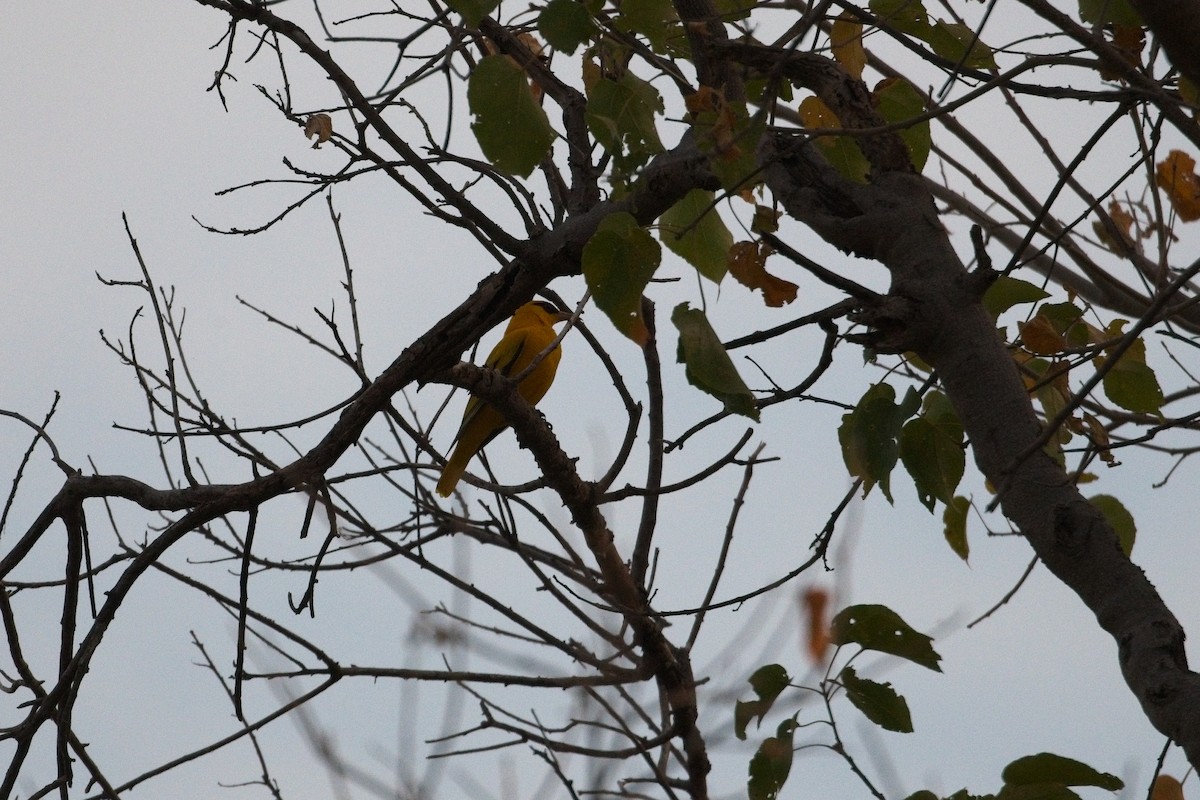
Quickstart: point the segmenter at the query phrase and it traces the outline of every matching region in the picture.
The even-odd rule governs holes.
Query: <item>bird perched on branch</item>
[[[553,325],[569,318],[571,314],[558,310],[548,302],[534,301],[519,307],[509,322],[503,336],[487,358],[485,366],[511,378],[519,377],[540,354],[541,359],[518,384],[518,392],[532,406],[544,396],[554,379],[561,356],[561,347],[557,346],[545,353],[557,337]],[[467,404],[453,451],[444,467],[436,488],[439,495],[446,498],[452,493],[473,457],[508,425],[505,419],[495,408],[472,395]]]

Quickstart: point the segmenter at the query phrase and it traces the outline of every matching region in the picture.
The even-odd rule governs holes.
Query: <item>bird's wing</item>
[[[513,368],[521,361],[521,356],[525,349],[528,338],[524,329],[508,330],[492,350],[483,366],[495,370],[508,378],[516,374],[521,370]],[[455,437],[457,441],[483,408],[485,403],[472,393],[468,400],[461,425]],[[494,432],[488,441],[495,436]]]

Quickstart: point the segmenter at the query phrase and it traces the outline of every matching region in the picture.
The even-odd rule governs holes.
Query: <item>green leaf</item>
[[[899,452],[898,438],[903,421],[909,417],[919,404],[919,396],[910,389],[903,405],[895,404],[895,391],[889,384],[879,383],[867,390],[854,410],[844,415],[838,433],[844,461],[850,474],[863,480],[865,493],[878,484],[889,502],[893,502],[890,490],[890,474],[898,460]]]
[[[746,740],[746,727],[751,720],[757,719],[759,726],[779,695],[788,685],[790,679],[786,670],[778,664],[770,664],[761,667],[748,679],[758,699],[751,701],[738,701],[735,706],[735,734],[739,740]]]
[[[938,20],[929,30],[927,35],[923,37],[937,55],[956,63],[962,62],[965,67],[976,69],[992,69],[997,68],[992,49],[976,38],[975,32],[966,25]],[[963,58],[969,45],[970,54]]]
[[[476,27],[482,20],[486,16],[499,5],[499,0],[447,0],[446,5],[461,15],[465,23],[471,27]]]
[[[758,0],[715,0],[714,7],[724,22],[730,22],[740,20],[749,17],[752,11],[758,4]]]
[[[924,414],[905,423],[900,436],[900,455],[905,467],[914,480],[920,501],[932,513],[937,499],[949,504],[964,473],[965,465],[965,451],[962,426],[945,395],[937,390],[926,394]]]
[[[923,98],[907,80],[901,78],[884,80],[876,87],[873,93],[879,113],[889,123],[902,123],[922,115],[926,111]],[[932,144],[929,119],[926,119],[899,130],[898,133],[905,143],[915,170],[921,172],[927,160]]]
[[[929,29],[928,15],[921,0],[871,0],[868,7],[885,24],[901,32],[922,37]]]
[[[648,232],[640,226],[632,215],[626,212],[610,214],[603,220],[584,248],[581,261],[585,279],[597,305],[623,334],[641,346],[645,345],[649,334],[641,313],[642,293],[661,261],[661,248]]]
[[[905,700],[893,690],[889,683],[880,683],[858,677],[854,669],[848,666],[842,670],[839,680],[847,691],[847,699],[871,721],[883,728],[894,732],[909,733],[913,731],[910,711]]]
[[[1110,400],[1126,410],[1142,413],[1158,413],[1164,401],[1164,395],[1153,370],[1146,362],[1145,342],[1137,338],[1105,374],[1102,383],[1105,394]],[[1119,336],[1123,320],[1119,324],[1109,325],[1109,331]],[[1096,364],[1098,368],[1108,361],[1098,357]]]
[[[1036,386],[1035,395],[1041,405],[1046,419],[1055,419],[1067,406],[1071,393],[1067,378],[1068,363],[1061,360],[1051,362],[1041,358],[1028,358],[1021,362],[1024,370],[1022,378],[1028,388]],[[1044,451],[1062,465],[1066,460],[1061,446],[1072,439],[1073,435],[1068,426],[1064,425],[1059,427],[1055,433],[1047,442]],[[1034,319],[1046,322],[1046,318],[1040,315]],[[1029,331],[1027,326],[1022,334]]]
[[[733,243],[733,237],[713,207],[715,193],[699,189],[693,189],[660,217],[659,237],[666,246],[698,270],[702,275],[715,283],[720,283],[727,270],[728,252]]]
[[[870,168],[870,164],[853,136],[819,136],[816,141],[819,151],[832,166],[845,177],[858,183],[866,183]]]
[[[870,170],[870,165],[853,136],[821,135],[814,140],[818,150],[825,159],[846,178],[859,183],[865,183]],[[802,99],[798,108],[801,123],[805,128],[828,129],[842,129],[842,123],[835,113],[819,98],[814,95]]]
[[[755,77],[747,77],[746,82],[746,96],[761,106],[766,105],[775,100],[790,103],[794,101],[794,95],[792,83],[782,80],[774,80],[762,75]]]
[[[628,175],[646,163],[650,157],[664,150],[656,130],[655,115],[664,111],[661,98],[655,87],[628,72],[618,80],[599,78],[592,87],[586,113],[587,125],[600,144],[613,156],[614,166],[620,174]]]
[[[1128,0],[1079,0],[1079,10],[1080,18],[1083,22],[1094,25],[1117,24],[1132,27],[1144,27],[1144,22]]]
[[[920,0],[871,0],[869,8],[886,25],[927,43],[936,54],[957,64],[961,60],[964,66],[975,69],[988,69],[997,67],[991,48],[977,39],[973,30],[962,24],[938,20],[932,23]],[[969,45],[970,49],[968,56],[963,58]]]
[[[967,563],[969,556],[969,545],[967,539],[967,516],[970,506],[970,502],[968,498],[956,495],[946,506],[943,514],[944,532],[944,537],[954,553]]]
[[[748,794],[749,800],[775,800],[788,776],[793,758],[792,740],[794,732],[798,726],[797,721],[793,718],[781,722],[777,729],[776,736],[766,739],[752,758],[749,767]]]
[[[1036,302],[1046,298],[1050,295],[1039,287],[1026,281],[1001,274],[990,286],[982,299],[982,303],[986,311],[995,319],[1002,313],[1015,305]]]
[[[920,790],[906,797],[904,800],[939,800],[936,794],[928,790]]]
[[[549,45],[556,50],[572,55],[580,45],[589,40],[595,31],[595,27],[587,10],[583,5],[575,0],[549,0],[538,17],[538,29]]]
[[[1072,303],[1044,303],[1037,309],[1037,313],[1025,326],[1033,325],[1043,328],[1043,334],[1048,333],[1051,340],[1056,332],[1063,340],[1055,344],[1048,340],[1040,341],[1040,346],[1033,348],[1033,352],[1038,352],[1046,355],[1059,351],[1063,347],[1081,347],[1092,343],[1092,330],[1083,318],[1084,311]],[[1025,327],[1022,327],[1022,336],[1026,335]]]
[[[668,52],[673,39],[683,39],[684,35],[676,12],[672,0],[638,0],[638,2],[619,3],[618,13],[614,21],[618,29],[640,34],[649,42],[653,50],[660,53]]]
[[[1046,318],[1051,322],[1055,330],[1064,335],[1070,335],[1081,321],[1084,311],[1073,303],[1065,302],[1063,303],[1049,303],[1041,305],[1038,310],[1038,315]],[[1072,340],[1072,344],[1082,344],[1086,342],[1085,341]]]
[[[726,351],[701,309],[690,309],[686,302],[676,306],[672,314],[672,320],[680,335],[677,353],[678,362],[686,364],[686,375],[690,384],[720,400],[727,411],[749,417],[758,422],[759,413],[752,394],[741,378]]]
[[[1050,753],[1040,753],[1017,759],[1005,767],[1002,773],[1002,778],[1007,786],[1018,786],[1055,783],[1065,786],[1092,786],[1115,792],[1124,787],[1124,783],[1114,775],[1100,772],[1089,766],[1076,760]]]
[[[1049,783],[1015,786],[1004,786],[999,793],[995,796],[996,800],[1082,800],[1081,796],[1061,784]]]
[[[831,641],[839,645],[856,643],[865,649],[879,651],[900,657],[935,671],[941,672],[938,662],[942,659],[931,646],[932,638],[915,631],[893,611],[884,605],[851,605],[838,613],[831,623]]]
[[[467,102],[474,117],[471,127],[484,154],[496,168],[514,175],[527,176],[548,153],[554,140],[554,134],[544,110],[535,101],[524,73],[514,62],[502,55],[491,55],[481,60],[469,77]]]
[[[1125,507],[1116,497],[1105,494],[1090,496],[1089,501],[1101,511],[1117,535],[1122,550],[1126,556],[1130,555],[1136,539],[1136,525],[1133,517]]]

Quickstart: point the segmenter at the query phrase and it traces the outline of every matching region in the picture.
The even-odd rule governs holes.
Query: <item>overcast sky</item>
[[[311,327],[314,308],[342,302],[340,257],[323,200],[311,204],[261,237],[225,237],[204,232],[192,217],[215,226],[249,227],[269,219],[296,194],[269,188],[216,197],[217,190],[284,172],[282,158],[318,169],[336,169],[340,157],[329,148],[318,152],[245,81],[227,86],[228,113],[208,87],[222,51],[209,49],[225,28],[219,14],[183,0],[70,2],[10,3],[0,29],[0,98],[6,115],[0,160],[0,318],[5,319],[0,406],[40,420],[58,390],[64,399],[51,431],[68,462],[162,483],[161,470],[148,443],[111,426],[145,424],[145,407],[132,376],[105,347],[98,332],[122,339],[145,296],[130,288],[105,288],[96,278],[141,279],[120,215],[125,214],[153,276],[186,306],[190,356],[216,402],[247,424],[304,416],[337,403],[354,391],[354,379],[238,303],[238,297]],[[1014,601],[975,631],[961,628],[1012,588],[1031,556],[1015,539],[989,541],[973,519],[971,565],[961,563],[942,542],[939,521],[916,504],[908,480],[896,477],[896,510],[874,494],[851,516],[857,527],[848,570],[813,580],[839,589],[839,602],[886,602],[917,628],[936,634],[944,675],[904,665],[883,675],[908,698],[918,732],[857,739],[874,768],[890,761],[889,791],[996,791],[1002,766],[1019,755],[1048,749],[1135,779],[1147,780],[1162,744],[1120,679],[1114,646],[1078,602],[1040,567]],[[228,712],[209,694],[206,709],[187,709],[177,698],[178,680],[215,685],[198,667],[188,631],[201,630],[227,665],[232,628],[210,608],[163,582],[149,581],[85,683],[92,694],[76,722],[119,779],[179,752],[163,727],[197,725],[215,736],[233,729]],[[431,224],[387,183],[366,181],[334,195],[356,271],[368,365],[377,373],[494,268],[467,239]],[[788,516],[755,517],[752,504],[724,595],[761,582],[763,565],[809,543],[848,484],[833,435],[841,412],[829,407],[763,430],[769,453],[804,447],[815,451],[803,470],[763,467],[754,491],[790,499]],[[1186,463],[1162,491],[1150,491],[1170,465],[1134,456],[1090,491],[1118,493],[1139,521],[1136,557],[1194,638],[1200,627],[1194,492],[1197,471]],[[397,749],[397,687],[358,687],[318,705],[344,747],[379,765]],[[687,577],[710,566],[731,496],[664,529],[663,608],[697,600]],[[562,436],[580,452],[585,473],[612,450],[603,409],[588,410],[593,388],[582,378],[552,392],[544,405]],[[137,797],[211,798],[215,783],[252,779],[252,766],[243,751],[153,782]],[[786,798],[866,796],[841,764],[827,754],[806,754],[797,762]],[[271,741],[287,798],[325,797],[308,755],[285,721]],[[761,314],[767,326],[820,307],[826,296],[808,286],[794,309],[767,312],[741,287],[724,287],[714,317],[735,323],[743,313]],[[41,452],[0,546],[21,532],[59,483]],[[715,787],[737,794],[750,750],[745,748],[716,757]],[[30,438],[27,428],[0,419],[0,462],[9,476]],[[845,357],[833,385],[852,403],[876,375]],[[763,613],[750,606],[715,614],[712,648]],[[44,636],[25,632],[45,658],[56,644],[56,609],[49,608]],[[379,623],[349,600],[329,613],[346,625]],[[680,393],[679,420],[701,418],[707,399]],[[404,660],[403,628],[377,656]],[[0,727],[23,713],[0,701]],[[585,355],[569,341],[563,371]],[[50,547],[41,563],[49,575],[61,560]],[[554,287],[574,301],[579,282],[563,281]],[[300,83],[315,105],[327,87]],[[387,591],[364,574],[364,593]],[[799,672],[804,662],[793,648],[789,670]],[[1174,753],[1167,764],[1180,774],[1184,760]],[[1179,250],[1175,264],[1200,255]]]

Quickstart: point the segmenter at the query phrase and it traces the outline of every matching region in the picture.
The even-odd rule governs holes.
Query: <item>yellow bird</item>
[[[515,377],[524,371],[538,355],[549,348],[556,336],[553,325],[569,318],[570,314],[558,310],[548,302],[534,301],[519,307],[509,322],[503,336],[487,358],[485,366],[509,377]],[[472,395],[468,401],[461,426],[457,434],[455,447],[446,464],[436,487],[439,495],[446,498],[452,493],[473,457],[507,426],[507,422],[495,408]],[[518,384],[518,393],[534,406],[545,394],[553,381],[561,356],[561,347],[555,346]]]

